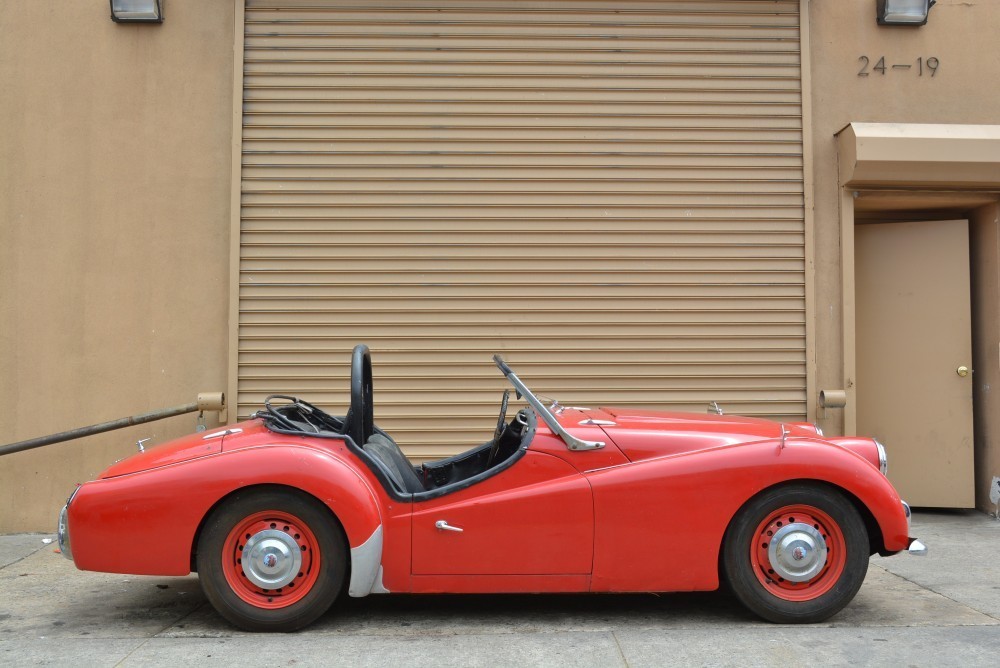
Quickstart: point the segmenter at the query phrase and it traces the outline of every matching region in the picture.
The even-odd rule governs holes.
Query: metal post
[[[106,432],[201,410],[220,410],[224,405],[224,397],[221,393],[199,394],[197,402],[157,410],[132,416],[23,441],[7,445],[0,446],[0,456]]]

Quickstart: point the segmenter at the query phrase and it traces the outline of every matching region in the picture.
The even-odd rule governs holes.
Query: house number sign
[[[856,75],[866,77],[873,73],[883,76],[889,71],[916,71],[917,75],[935,77],[940,65],[940,60],[936,57],[918,57],[915,61],[900,63],[887,64],[885,56],[881,56],[873,66],[871,58],[863,54],[858,59],[862,66]]]

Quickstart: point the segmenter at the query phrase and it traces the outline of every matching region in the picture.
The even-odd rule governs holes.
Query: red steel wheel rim
[[[790,505],[778,509],[768,514],[755,530],[749,551],[753,570],[757,578],[768,592],[783,600],[801,602],[815,599],[829,592],[839,580],[844,571],[847,559],[846,540],[838,523],[822,510],[808,505]],[[823,536],[827,550],[825,563],[818,573],[805,582],[794,582],[781,578],[772,567],[768,551],[771,537],[783,526],[795,523],[806,524],[814,528]]]
[[[292,514],[282,511],[267,510],[252,514],[235,525],[226,538],[222,553],[222,564],[225,577],[232,591],[248,604],[265,609],[278,609],[287,607],[299,601],[310,592],[317,582],[321,563],[321,554],[316,537],[304,522]],[[301,554],[301,564],[291,581],[283,586],[273,589],[263,588],[249,579],[242,565],[243,549],[251,538],[263,532],[279,532],[283,535],[282,542],[290,546],[294,545]]]

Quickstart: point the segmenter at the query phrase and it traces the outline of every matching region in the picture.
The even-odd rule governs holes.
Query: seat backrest
[[[368,440],[363,447],[364,451],[383,464],[386,471],[401,490],[410,493],[415,493],[425,491],[424,486],[409,461],[396,444],[392,440],[381,434],[375,433]]]

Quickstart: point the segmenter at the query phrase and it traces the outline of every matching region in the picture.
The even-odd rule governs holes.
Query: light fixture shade
[[[163,23],[163,16],[160,0],[110,0],[112,20],[119,23]]]
[[[926,24],[930,7],[934,5],[936,0],[877,0],[877,21],[879,25],[903,25],[918,26]]]

